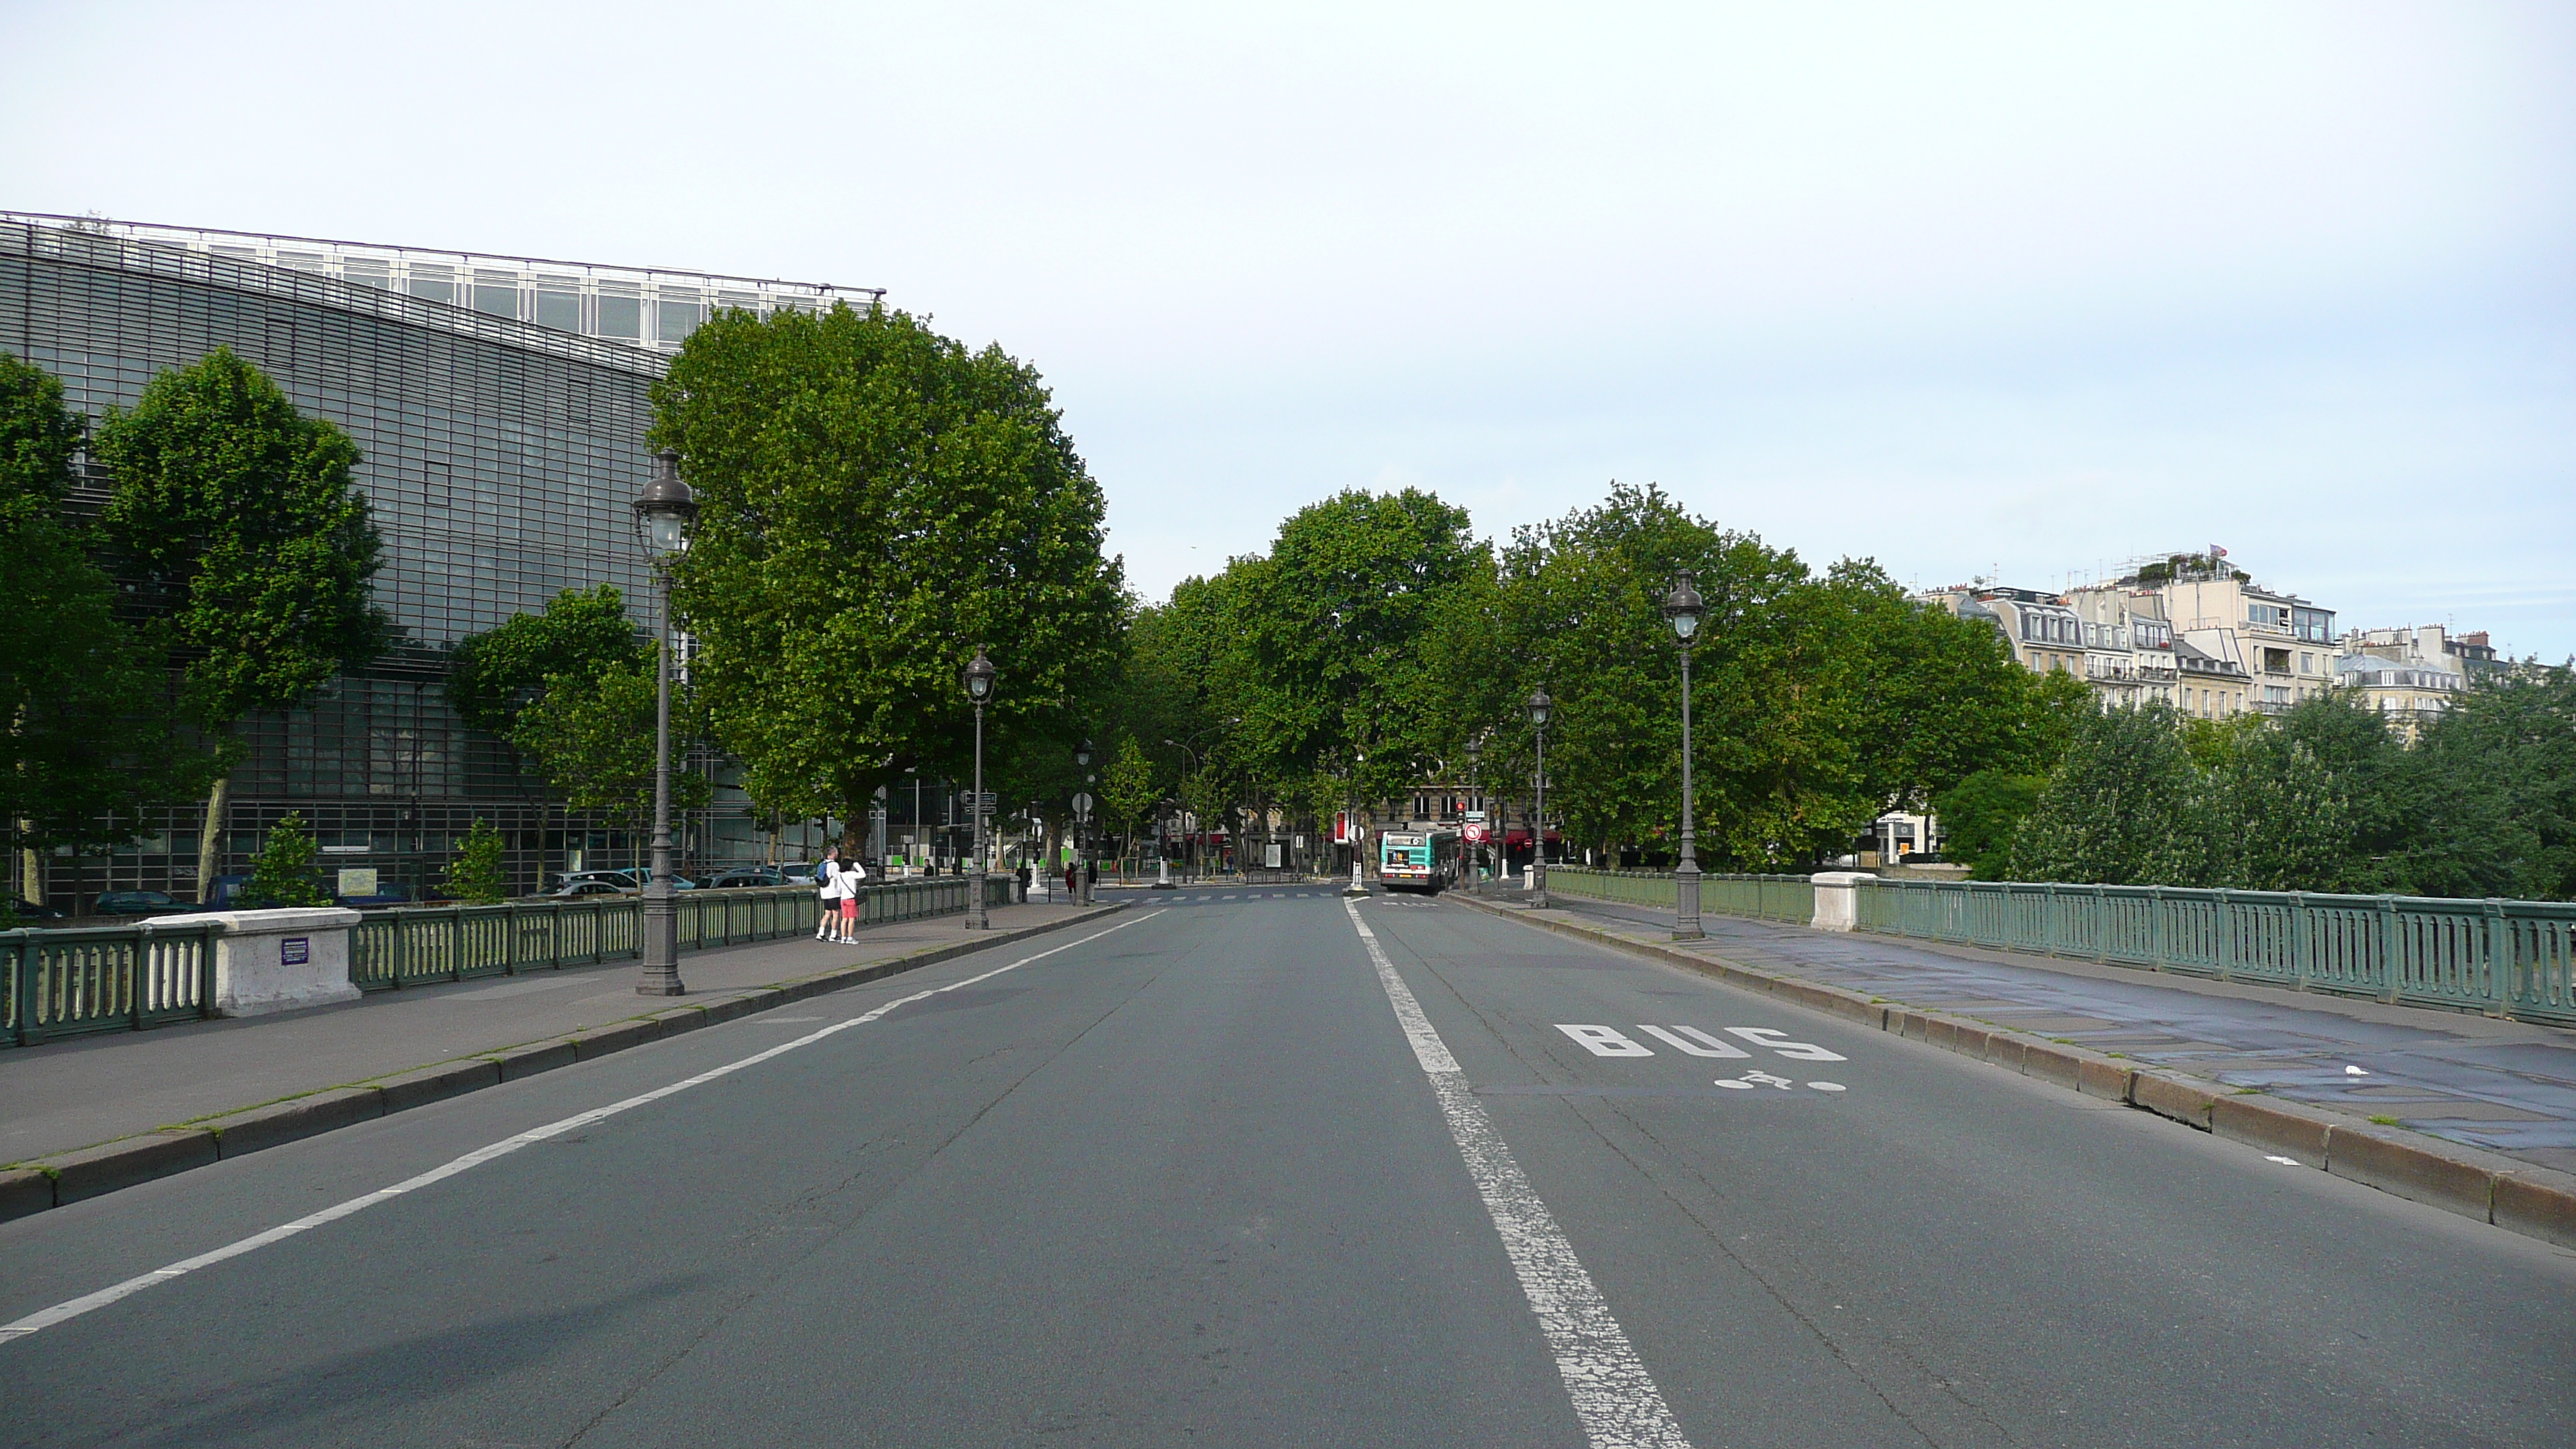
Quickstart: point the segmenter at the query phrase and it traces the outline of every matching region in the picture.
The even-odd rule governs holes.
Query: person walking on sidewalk
[[[837,845],[826,848],[823,859],[815,868],[814,876],[820,905],[815,940],[827,940],[832,936],[838,920],[837,899],[834,894],[833,881],[838,872]]]

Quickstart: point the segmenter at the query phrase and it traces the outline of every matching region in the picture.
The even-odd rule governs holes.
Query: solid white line
[[[1657,1387],[1544,1202],[1538,1197],[1473,1094],[1461,1069],[1350,899],[1344,907],[1367,950],[1391,1006],[1433,1088],[1455,1141],[1549,1344],[1575,1411],[1593,1449],[1691,1449]]]
[[[1149,913],[981,974],[890,1001],[865,1013],[688,1078],[488,1144],[429,1171],[229,1244],[0,1325],[0,1343],[10,1342],[113,1303],[138,1292],[287,1239],[451,1177],[524,1148],[716,1080],[821,1041],[847,1029],[878,1020],[902,1006],[985,981],[1152,918]]]

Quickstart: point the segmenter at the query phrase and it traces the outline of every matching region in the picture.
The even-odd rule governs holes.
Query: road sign
[[[1467,810],[1463,812],[1463,819],[1469,822],[1481,823],[1487,819],[1487,814],[1484,810],[1478,809],[1476,810]]]
[[[1077,793],[1072,800],[1072,805],[1077,814],[1086,817],[1091,813],[1094,803],[1093,797],[1086,793]]]
[[[1483,844],[1488,838],[1488,828],[1482,820],[1470,820],[1464,827],[1462,834],[1465,841],[1472,844]]]

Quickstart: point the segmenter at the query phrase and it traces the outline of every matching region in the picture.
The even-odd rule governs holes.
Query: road
[[[0,1226],[1,1443],[32,1445],[1727,1445],[2554,1445],[2576,1442],[2576,1256],[1953,1056],[1440,902],[1378,897],[1356,907],[1310,889],[1180,893],[1068,930]],[[174,1277],[138,1276],[231,1248]]]

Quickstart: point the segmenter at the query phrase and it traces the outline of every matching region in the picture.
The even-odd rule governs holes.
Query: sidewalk
[[[690,994],[676,999],[638,996],[636,961],[376,992],[361,1001],[276,1016],[194,1022],[140,1032],[118,1032],[0,1051],[0,1164],[22,1163],[271,1103],[367,1082],[376,1112],[347,1112],[349,1121],[589,1056],[991,945],[1109,914],[1101,908],[1026,904],[992,908],[990,931],[968,931],[962,914],[866,927],[858,945],[833,945],[807,936],[683,954],[678,965]],[[423,1089],[397,1103],[386,1079]]]
[[[2576,1172],[2576,1031],[2473,1015],[1865,933],[1839,933],[1711,915],[1703,918],[1704,943],[1669,943],[1672,912],[1557,894],[1548,916],[1649,936],[1675,950],[2016,1030],[2220,1084],[2234,1092],[2249,1089],[2412,1130],[2563,1172]]]

